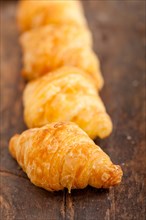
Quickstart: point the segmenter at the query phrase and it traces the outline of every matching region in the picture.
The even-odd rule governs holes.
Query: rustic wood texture
[[[114,0],[106,1],[95,0],[83,1],[86,15],[94,38],[94,49],[99,55],[102,66],[102,70],[105,80],[105,85],[101,95],[113,120],[114,126],[114,130],[111,136],[104,140],[95,140],[111,157],[114,162],[122,166],[124,173],[122,184],[120,186],[107,190],[99,190],[89,187],[83,190],[74,190],[70,196],[67,191],[51,193],[32,185],[26,176],[9,154],[8,149],[8,141],[13,134],[23,131],[26,127],[23,121],[22,92],[24,88],[25,84],[21,76],[21,50],[18,41],[18,35],[17,26],[15,18],[16,12],[16,1],[3,1],[1,9],[1,76],[1,147],[1,193],[0,197],[1,207],[1,219],[6,220],[20,219],[35,220],[56,220],[60,219],[73,220],[96,220],[144,220],[146,215],[145,208],[146,205],[144,199],[146,195],[144,189],[146,177],[146,159],[145,138],[144,110],[145,89],[144,84],[145,80],[144,76],[145,66],[145,36],[146,32],[145,25],[145,1],[141,0],[118,1]]]

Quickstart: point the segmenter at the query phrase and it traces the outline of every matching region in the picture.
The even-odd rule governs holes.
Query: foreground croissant
[[[87,72],[88,74],[92,76],[96,83],[98,90],[103,86],[103,79],[100,71],[100,67],[98,59],[94,53],[91,48],[92,44],[92,37],[89,30],[87,28],[74,25],[62,24],[64,25],[49,25],[38,29],[32,30],[23,34],[20,39],[23,51],[23,59],[24,67],[22,71],[24,76],[27,80],[31,80],[39,77],[59,67],[67,65],[72,66],[78,67],[83,70]]]
[[[24,105],[24,118],[26,123],[29,128],[36,127],[40,127],[50,122],[61,121],[71,121],[77,124],[93,139],[97,136],[104,138],[110,134],[112,130],[112,124],[110,118],[106,112],[104,105],[97,92],[95,84],[89,76],[80,70],[76,68],[70,67],[63,67],[38,79],[28,83],[24,91],[23,101]]]
[[[119,184],[121,182],[122,172],[120,166],[113,164],[108,156],[88,137],[86,133],[81,130],[78,126],[73,123],[68,123],[62,122],[60,123],[52,123],[45,126],[41,128],[36,128],[28,130],[24,132],[20,135],[16,135],[10,139],[9,149],[13,157],[17,160],[19,164],[27,174],[31,181],[33,183],[38,186],[50,191],[54,190],[58,191],[68,187],[69,193],[73,189],[80,188],[84,188],[88,185],[98,188],[108,188],[115,185]]]
[[[74,24],[85,25],[86,23],[83,13],[83,10],[80,2],[75,0],[22,0],[19,2],[18,9],[18,14],[17,19],[18,17],[18,23],[21,31],[25,31],[34,28],[49,24],[58,24],[67,23],[71,25]]]

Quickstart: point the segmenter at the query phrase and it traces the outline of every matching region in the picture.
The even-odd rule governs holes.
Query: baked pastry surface
[[[122,172],[120,166],[113,164],[108,156],[101,150],[99,146],[95,145],[93,141],[89,138],[87,134],[80,129],[76,124],[69,122],[62,122],[58,123],[52,123],[40,128],[36,128],[25,131],[20,135],[16,135],[10,139],[9,149],[11,154],[17,161],[22,168],[27,174],[32,183],[49,191],[56,190],[56,191],[68,188],[69,192],[73,189],[85,188],[88,185],[98,188],[108,188],[115,185],[119,184],[121,182]]]
[[[23,97],[24,109],[24,119],[26,123],[29,128],[36,127],[40,127],[50,122],[64,121],[71,121],[77,124],[93,139],[97,136],[104,138],[110,134],[112,130],[112,123],[110,118],[107,113],[104,105],[96,90],[96,87],[92,78],[79,69],[71,67],[62,67],[55,71],[35,80],[28,83],[25,88]]]
[[[103,85],[103,78],[100,69],[100,64],[98,59],[94,53],[91,48],[92,46],[92,37],[89,30],[87,28],[74,25],[62,24],[64,25],[49,25],[38,29],[32,30],[21,35],[20,41],[22,46],[23,54],[23,62],[24,66],[22,71],[23,75],[27,80],[31,80],[39,77],[57,68],[68,65],[69,66],[74,66],[79,68],[87,72],[95,80],[98,89],[101,89]]]
[[[73,24],[77,24],[83,26],[87,25],[86,24],[86,19],[85,19],[81,3],[79,1],[73,0],[72,1],[68,0],[20,0],[18,6],[17,15],[17,19],[19,27],[22,32],[35,28],[49,24],[64,24],[66,23],[71,25]]]

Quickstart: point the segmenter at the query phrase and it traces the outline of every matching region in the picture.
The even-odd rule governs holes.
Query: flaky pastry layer
[[[113,164],[108,156],[101,150],[99,146],[95,145],[93,141],[89,138],[87,134],[81,130],[78,126],[73,123],[69,122],[61,122],[59,123],[52,123],[40,128],[36,128],[25,131],[20,135],[16,135],[12,137],[10,141],[9,148],[11,155],[16,159],[19,164],[27,174],[30,179],[32,183],[47,190],[52,191],[56,190],[56,191],[68,188],[69,192],[73,189],[85,188],[88,185],[98,188],[108,188],[115,185],[120,184],[122,176],[122,171],[120,166]]]
[[[20,0],[18,6],[17,15],[17,19],[19,27],[22,32],[35,28],[50,24],[58,24],[58,25],[62,24],[66,24],[66,23],[70,25],[75,24],[83,26],[87,25],[86,24],[86,19],[85,19],[81,3],[79,1],[73,0],[24,0]]]
[[[65,120],[75,122],[93,139],[97,136],[101,138],[105,138],[111,133],[112,129],[112,123],[110,118],[106,112],[105,107],[103,103],[96,90],[96,87],[92,78],[79,69],[71,67],[62,67],[57,70],[27,84],[25,89],[23,98],[24,108],[24,118],[26,123],[29,128],[36,127],[40,127],[50,122],[61,121]]]
[[[89,30],[87,28],[74,25],[62,24],[64,25],[50,25],[24,33],[21,37],[20,40],[22,46],[23,54],[23,62],[24,66],[22,71],[23,75],[27,80],[31,80],[39,77],[55,69],[66,65],[71,66],[77,67],[85,71],[93,78],[96,83],[98,89],[101,89],[103,85],[103,78],[101,74],[99,61],[94,53],[91,48],[92,44],[92,37]]]

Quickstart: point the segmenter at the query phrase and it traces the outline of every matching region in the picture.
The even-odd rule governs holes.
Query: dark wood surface
[[[104,140],[95,140],[107,154],[108,153],[114,162],[122,166],[124,173],[123,181],[120,186],[107,190],[99,190],[89,187],[83,190],[74,190],[70,196],[67,191],[51,193],[32,185],[26,176],[9,154],[8,149],[8,141],[13,134],[18,133],[26,129],[23,119],[22,94],[25,84],[20,74],[21,68],[21,50],[18,41],[18,32],[15,18],[16,10],[16,2],[12,1],[3,1],[1,9],[1,112],[1,180],[1,193],[0,197],[1,207],[1,220],[23,219],[30,220],[59,220],[63,219],[70,220],[144,220],[146,214],[145,209],[146,205],[144,200],[145,196],[146,164],[145,131],[144,115],[145,83],[144,75],[145,67],[145,53],[144,49],[145,43],[145,1],[141,0],[118,1],[114,0],[107,1],[93,0],[83,2],[87,18],[94,37],[94,49],[99,55],[102,66],[102,70],[105,80],[105,85],[101,95],[113,120],[114,126],[114,130],[111,136]]]

